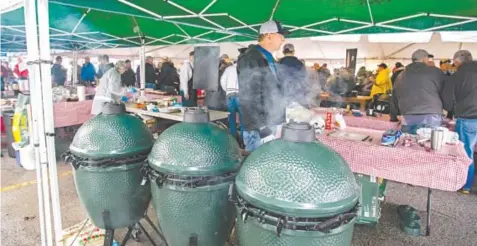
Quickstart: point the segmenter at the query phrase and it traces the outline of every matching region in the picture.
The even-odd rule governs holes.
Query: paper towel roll
[[[81,101],[85,101],[86,93],[85,94],[86,89],[85,86],[77,86],[77,92],[78,100]]]

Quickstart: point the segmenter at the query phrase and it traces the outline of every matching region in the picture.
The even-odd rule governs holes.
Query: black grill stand
[[[431,223],[430,219],[431,215],[431,195],[432,191],[431,188],[428,188],[427,202],[426,211],[427,209],[426,222],[426,229],[425,236],[430,236],[431,230]]]
[[[137,240],[138,235],[141,231],[146,236],[153,246],[157,246],[157,245],[152,238],[147,232],[139,220],[135,226],[129,226],[126,234],[122,242],[121,241],[121,246],[125,246],[131,238]],[[162,240],[165,246],[169,246],[168,245],[160,229],[156,227],[152,221],[148,216],[146,211],[144,215],[143,219],[145,219]],[[105,229],[104,246],[112,246],[114,238],[114,229]],[[110,215],[109,210],[104,210],[102,213],[104,223],[107,228],[110,223]]]

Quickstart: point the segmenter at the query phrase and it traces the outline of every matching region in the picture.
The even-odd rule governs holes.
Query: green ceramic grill
[[[65,161],[73,166],[74,179],[78,195],[82,204],[86,210],[89,217],[97,227],[105,229],[115,229],[132,226],[143,217],[151,198],[150,186],[142,185],[143,175],[141,168],[145,165],[146,159],[153,145],[153,137],[147,127],[139,118],[126,114],[124,104],[107,103],[103,106],[102,113],[84,123],[78,130],[68,151],[65,155]]]
[[[235,209],[228,199],[228,191],[240,166],[241,158],[238,143],[227,131],[210,122],[208,113],[205,109],[189,108],[184,113],[184,121],[169,128],[159,136],[148,158],[149,168],[148,176],[151,184],[152,202],[165,238],[170,246],[223,246],[229,236],[235,217]]]
[[[236,177],[235,186],[235,194],[230,198],[234,201],[237,213],[237,232],[240,246],[343,246],[351,244],[356,215],[358,200],[358,188],[353,173],[341,156],[326,146],[316,141],[314,131],[309,124],[291,123],[283,126],[281,139],[274,140],[263,145],[255,151],[247,158]]]

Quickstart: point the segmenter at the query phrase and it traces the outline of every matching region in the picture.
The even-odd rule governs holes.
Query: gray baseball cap
[[[259,33],[262,34],[278,33],[284,35],[284,36],[289,34],[290,32],[284,29],[280,22],[271,20],[269,21],[264,23],[260,26],[260,30]]]
[[[424,58],[428,58],[430,54],[427,51],[422,49],[419,49],[414,52],[413,52],[412,56],[412,60],[415,61],[420,60]]]
[[[468,50],[460,50],[456,52],[453,57],[454,60],[458,58],[461,58],[458,60],[465,61],[471,61],[473,60],[472,55]]]
[[[295,52],[295,49],[293,44],[289,43],[285,44],[283,48],[283,52],[286,52],[284,51],[288,50],[288,52]]]

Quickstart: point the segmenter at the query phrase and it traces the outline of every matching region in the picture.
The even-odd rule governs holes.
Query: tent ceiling
[[[173,0],[163,1],[133,0],[79,0],[75,1],[63,0],[51,0],[49,6],[52,49],[72,49],[76,47],[80,49],[111,48],[139,46],[141,42],[139,36],[143,36],[146,45],[165,45],[247,41],[256,39],[259,24],[272,18],[280,21],[288,28],[293,31],[292,38],[326,35],[410,32],[427,31],[456,31],[477,30],[477,0],[446,1],[422,0],[417,5],[415,0],[263,0]],[[24,39],[25,33],[23,7],[1,14],[1,49],[9,51],[26,48]]]
[[[401,43],[374,43],[369,40],[370,37],[366,35],[362,36],[353,42],[334,40],[323,41],[309,38],[305,38],[290,40],[289,43],[295,44],[296,56],[307,61],[322,60],[326,61],[331,60],[337,60],[344,61],[347,49],[358,48],[358,59],[396,60],[410,60],[412,53],[418,49],[424,49],[435,56],[436,59],[450,59],[458,49],[464,49],[468,50],[473,54],[477,54],[477,42],[469,42],[465,43],[455,42],[442,42],[442,33],[434,33],[429,41],[425,43],[417,43],[413,42]],[[193,50],[193,45],[176,45],[172,46],[162,46],[146,47],[147,54],[156,58],[167,57],[177,60],[187,59],[189,52]],[[83,51],[79,52],[79,57],[89,56],[93,57],[101,54],[105,54],[118,59],[137,59],[138,53],[136,48],[120,48],[118,49],[100,49]],[[228,54],[232,58],[236,58],[238,54],[238,48],[245,47],[254,42],[223,42],[219,44],[221,54]],[[71,52],[58,53],[59,55],[71,56]],[[284,55],[278,51],[275,55],[280,58]],[[359,35],[350,35],[350,40]]]

